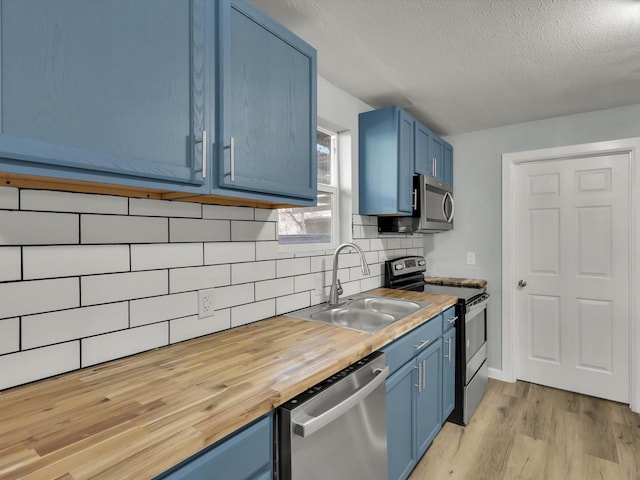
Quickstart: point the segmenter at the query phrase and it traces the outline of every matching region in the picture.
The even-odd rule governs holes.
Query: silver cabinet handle
[[[444,358],[447,358],[448,359],[450,355],[450,348],[449,350],[448,348],[449,352],[444,354]],[[449,347],[449,341],[451,340],[447,339],[446,341],[445,339],[445,344],[446,342]]]
[[[422,388],[422,365],[420,362],[417,367],[416,365],[414,368],[418,369],[418,385],[414,384],[414,386],[418,388],[418,392],[420,392]]]
[[[359,403],[368,396],[379,386],[384,382],[388,375],[389,371],[388,365],[378,373],[373,379],[344,400],[315,416],[310,415],[306,412],[302,411],[292,421],[293,428],[296,435],[303,437],[307,437],[321,429],[344,414],[348,410]]]
[[[450,324],[454,324],[458,319],[458,316],[455,316],[448,320],[449,325]]]
[[[228,148],[230,151],[230,181],[233,182],[235,181],[235,140],[233,136],[231,136],[229,145],[224,147],[226,149]]]
[[[422,384],[424,390],[426,387],[426,360],[424,360],[422,361],[423,365],[422,370],[423,379]]]
[[[207,135],[206,130],[203,130],[201,140],[194,141],[197,143],[202,143],[202,149],[201,158],[202,162],[200,171],[202,172],[202,179],[206,178],[207,172]]]
[[[448,350],[448,354],[446,358],[449,360],[449,364],[452,361],[451,356],[451,344],[453,339],[451,338],[450,337],[447,341]]]
[[[431,340],[424,340],[423,342],[418,345],[414,345],[414,348],[417,350],[419,350],[425,347],[430,341]]]

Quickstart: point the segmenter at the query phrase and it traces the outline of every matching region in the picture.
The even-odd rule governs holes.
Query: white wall
[[[453,231],[425,236],[425,253],[430,274],[488,279],[489,285],[488,290],[492,296],[488,309],[489,323],[488,327],[489,367],[502,369],[501,348],[502,323],[501,312],[502,287],[501,268],[501,155],[505,153],[634,137],[640,136],[640,104],[624,107],[560,117],[451,136],[446,138],[454,147],[454,193],[456,204],[455,226]],[[476,266],[466,266],[466,251],[474,251],[476,255]]]

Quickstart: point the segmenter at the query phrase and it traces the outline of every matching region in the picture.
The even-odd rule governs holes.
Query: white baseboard
[[[489,367],[488,370],[488,376],[493,379],[498,380],[505,382],[512,383],[514,382],[514,380],[507,376],[503,370],[498,369]]]

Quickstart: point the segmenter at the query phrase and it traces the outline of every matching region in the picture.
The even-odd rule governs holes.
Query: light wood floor
[[[513,480],[517,479],[564,480],[599,480],[640,479],[640,415],[632,413],[628,406],[613,402],[523,382],[513,384],[490,380],[489,388],[469,424],[465,428],[447,422],[408,480],[437,480],[448,479],[471,480]]]

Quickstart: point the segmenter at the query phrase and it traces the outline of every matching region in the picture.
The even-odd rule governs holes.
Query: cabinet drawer
[[[443,333],[456,325],[457,320],[456,315],[455,306],[452,306],[442,313],[443,318],[442,325],[442,331]]]
[[[386,356],[387,363],[391,373],[392,373],[441,336],[442,332],[442,315],[437,315],[415,329],[409,332],[392,343],[386,346],[382,349]]]
[[[214,478],[241,480],[253,478],[271,478],[272,438],[272,416],[268,415],[252,425],[232,434],[209,448],[197,454],[168,472],[159,476],[154,480],[204,480]]]

